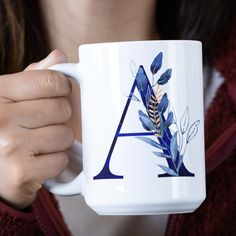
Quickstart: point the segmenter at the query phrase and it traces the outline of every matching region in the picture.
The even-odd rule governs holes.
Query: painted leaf
[[[154,59],[151,65],[150,69],[152,73],[152,74],[156,74],[161,67],[162,63],[163,54],[161,51]]]
[[[132,97],[131,98],[132,100],[140,102],[139,98],[133,94],[131,95]]]
[[[168,128],[173,122],[173,118],[174,120],[173,116],[173,112],[169,112],[168,116],[165,122],[165,127],[167,127]]]
[[[164,125],[164,121],[163,116],[162,114],[159,114],[160,122],[160,127],[159,128],[161,137],[162,137],[164,133],[164,127],[165,129]]]
[[[176,125],[177,124],[177,120],[174,108],[171,106],[171,110],[173,111],[173,121]]]
[[[183,134],[187,131],[189,124],[189,107],[187,106],[182,117],[181,118],[180,122],[180,126],[182,134]]]
[[[148,116],[140,110],[138,111],[139,115],[139,120],[141,121],[142,125],[143,126],[145,130],[149,131],[154,130],[156,130],[155,126]]]
[[[154,93],[151,87],[151,85],[148,78],[143,66],[141,66],[143,65],[139,66],[138,72],[135,79],[136,79],[136,84],[140,95],[143,103],[146,105],[146,97],[148,90],[150,91],[151,95],[154,95]]]
[[[166,93],[162,96],[161,101],[158,106],[158,112],[162,114],[165,112],[168,106],[169,100],[168,102],[167,94]]]
[[[178,176],[178,175],[175,171],[168,167],[161,165],[157,165],[168,174],[172,176]]]
[[[167,69],[160,77],[157,82],[159,85],[163,85],[167,83],[170,78],[172,73],[172,69]]]
[[[130,65],[130,69],[133,76],[135,79],[137,72],[137,66],[134,60],[131,60]]]
[[[198,131],[198,127],[200,123],[200,120],[198,120],[194,122],[190,127],[187,134],[186,141],[188,143],[195,137]]]
[[[136,76],[137,84],[138,87],[141,92],[143,92],[147,90],[148,84],[148,79],[144,70],[143,66],[139,66],[138,71]]]
[[[179,170],[183,162],[183,155],[180,155],[179,158],[177,166],[177,170],[179,173]]]
[[[148,107],[151,96],[151,91],[150,87],[147,88],[146,97],[146,107]]]
[[[131,92],[129,96],[125,95],[124,96],[129,98],[131,100],[140,102],[139,98],[133,94]]]
[[[161,145],[150,138],[144,137],[136,137],[136,138],[141,140],[157,148],[164,150],[166,150],[166,147],[161,146]]]
[[[164,153],[158,152],[152,152],[158,157],[171,159],[171,156],[168,155]]]
[[[177,136],[178,132],[175,132],[171,139],[170,146],[171,154],[173,161],[175,161],[177,156],[178,147],[177,140]]]

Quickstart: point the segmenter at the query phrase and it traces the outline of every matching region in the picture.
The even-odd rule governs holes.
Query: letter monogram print
[[[166,159],[167,165],[157,164],[162,172],[158,177],[177,177],[184,176],[193,177],[196,175],[188,171],[184,164],[184,158],[186,149],[192,139],[196,136],[200,122],[200,120],[197,120],[190,125],[189,107],[187,106],[184,111],[179,123],[177,120],[173,109],[171,109],[167,93],[163,94],[162,89],[172,76],[172,69],[167,69],[156,81],[155,76],[162,66],[163,53],[161,51],[154,59],[150,67],[150,69],[152,76],[152,84],[151,84],[142,64],[139,67],[132,86],[113,140],[104,165],[101,171],[97,175],[93,177],[94,180],[109,179],[123,179],[125,176],[112,173],[110,169],[110,162],[118,137],[128,137],[132,136],[149,145],[153,148],[155,148],[150,155],[159,158]],[[143,111],[139,110],[137,115],[145,132],[135,133],[122,133],[120,132],[130,104],[131,100],[142,102],[143,106]],[[134,94],[135,88],[137,88],[142,101],[140,101]]]

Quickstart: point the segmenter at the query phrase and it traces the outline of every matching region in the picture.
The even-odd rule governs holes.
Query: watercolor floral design
[[[184,164],[184,158],[186,149],[191,140],[196,136],[200,122],[199,119],[190,125],[189,107],[187,105],[179,122],[177,121],[174,110],[170,104],[167,93],[163,93],[163,86],[170,80],[172,73],[172,69],[169,68],[156,79],[158,72],[162,66],[163,54],[161,51],[154,59],[150,67],[152,77],[151,80],[151,84],[143,66],[144,65],[140,65],[135,76],[138,90],[145,108],[145,111],[139,110],[138,113],[139,119],[144,129],[148,131],[148,135],[135,137],[138,139],[150,145],[154,148],[153,155],[158,158],[162,158],[166,159],[167,165],[158,165],[161,170],[165,173],[157,176],[159,177],[194,176],[194,174],[187,170]],[[141,101],[134,94],[130,94],[129,98],[136,101]]]

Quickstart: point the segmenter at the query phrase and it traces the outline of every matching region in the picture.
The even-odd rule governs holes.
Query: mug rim
[[[136,44],[143,43],[155,43],[153,42],[160,43],[168,44],[172,43],[176,43],[181,44],[179,43],[190,44],[198,44],[202,45],[202,42],[199,40],[185,40],[180,39],[176,40],[139,40],[121,41],[107,42],[89,43],[82,44],[78,46],[78,49],[85,47],[94,46],[101,46],[118,45]]]

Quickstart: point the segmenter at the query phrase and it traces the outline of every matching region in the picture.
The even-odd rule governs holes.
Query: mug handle
[[[48,180],[42,185],[52,193],[59,195],[69,196],[82,194],[83,173],[83,170],[75,179],[70,182],[66,183],[61,183],[54,180]],[[81,84],[81,77],[79,72],[79,68],[80,64],[68,63],[60,63],[62,64],[57,64],[50,67],[48,68],[62,73],[66,76],[70,77],[74,79],[80,84]]]

